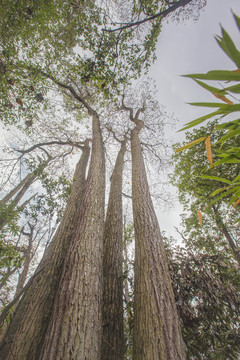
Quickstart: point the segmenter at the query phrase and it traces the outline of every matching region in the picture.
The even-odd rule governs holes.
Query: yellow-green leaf
[[[207,156],[209,162],[212,168],[213,168],[213,161],[212,157],[211,144],[210,137],[208,136],[205,141]]]
[[[206,137],[202,137],[189,143],[177,149],[176,148],[176,152],[181,152],[179,151],[185,150],[192,147],[192,146],[197,144],[198,143],[199,143],[206,139]]]

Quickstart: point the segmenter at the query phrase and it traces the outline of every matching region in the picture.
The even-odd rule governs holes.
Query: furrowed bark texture
[[[139,120],[136,127],[132,130],[131,137],[132,164],[133,200],[133,210],[135,233],[135,282],[134,313],[133,356],[134,360],[182,360],[186,358],[185,353],[176,306],[163,243],[158,223],[153,206],[149,190],[145,168],[138,134],[141,129],[143,122]]]
[[[58,286],[66,253],[72,240],[72,236],[81,206],[81,202],[85,180],[86,169],[90,153],[90,149],[87,143],[83,148],[82,155],[76,167],[71,191],[62,221],[57,231],[45,253],[36,271],[32,281],[29,287],[22,297],[16,309],[6,334],[0,347],[0,359],[3,360],[7,359],[12,360],[20,359],[29,360],[39,359],[39,355],[52,310],[54,300]]]
[[[104,231],[104,245],[103,268],[103,334],[102,351],[101,360],[123,360],[124,351],[123,311],[123,273],[122,269],[123,263],[123,227],[122,204],[122,180],[124,161],[124,156],[126,149],[126,143],[125,140],[122,144],[116,160],[115,166],[112,174],[110,192]]]
[[[105,168],[103,144],[99,121],[97,114],[93,114],[93,142],[91,159],[89,171],[84,190],[81,208],[81,213],[77,223],[73,241],[70,247],[64,263],[64,267],[54,305],[54,309],[49,327],[46,335],[42,353],[41,360],[80,360],[99,360],[100,358],[102,327],[102,262],[104,218],[105,176]]]

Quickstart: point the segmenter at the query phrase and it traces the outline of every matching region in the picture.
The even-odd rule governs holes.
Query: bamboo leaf
[[[213,176],[203,175],[198,177],[211,180],[213,180],[226,183],[230,185],[232,185],[232,181],[228,180],[224,178]]]
[[[233,15],[237,26],[240,32],[240,19],[234,12]]]
[[[217,125],[214,127],[218,130],[233,128],[236,127],[234,128],[238,128],[238,127],[240,124],[240,119],[235,119],[237,120],[227,122],[219,125]]]
[[[202,137],[189,143],[177,149],[176,148],[176,152],[181,152],[179,151],[185,150],[192,147],[192,146],[197,144],[198,143],[199,143],[206,139],[206,137]]]
[[[225,88],[226,91],[229,91],[233,93],[240,93],[240,84],[238,84]]]
[[[198,209],[197,211],[198,217],[200,225],[201,228],[202,226],[202,215],[200,211]]]
[[[194,74],[184,75],[185,77],[189,77],[195,79],[211,80],[226,81],[240,81],[240,73],[236,72],[237,71],[219,70],[212,70],[205,74]]]
[[[233,203],[233,205],[234,207],[238,205],[240,202],[240,197],[238,200]]]
[[[212,168],[213,168],[213,162],[212,155],[211,144],[210,137],[208,136],[205,141],[207,156],[209,162]]]
[[[229,186],[221,188],[220,188],[214,191],[210,196],[211,197],[213,197],[223,191],[230,188]]]
[[[225,89],[219,89],[211,86],[201,81],[194,79],[194,81],[195,81],[202,87],[209,91],[213,94],[217,94],[221,96],[221,95],[225,95],[226,93]]]
[[[224,96],[222,95],[216,94],[218,93],[213,93],[214,96],[220,99],[230,105],[233,105],[233,102]]]
[[[199,102],[195,102],[193,103],[189,103],[190,105],[197,106],[210,107],[214,107],[219,108],[224,104],[220,103],[215,103]]]
[[[222,194],[218,197],[212,201],[210,202],[210,206],[211,205],[217,202],[223,198],[224,197],[230,194],[236,190],[233,188],[232,188]]]
[[[240,134],[240,127],[236,130],[231,130],[227,133],[229,134],[227,134],[222,137],[221,138],[220,140],[215,143],[218,144],[216,143],[221,143],[223,144],[226,140],[230,139],[239,134]]]
[[[215,111],[215,112],[205,115],[186,124],[186,126],[180,130],[178,131],[182,131],[188,129],[192,127],[200,124],[206,120],[217,115],[221,114],[221,112],[219,111]]]
[[[222,30],[222,37],[218,36],[217,35],[216,39],[219,45],[232,61],[239,67],[240,67],[240,54],[234,43],[229,35],[223,27]]]
[[[233,195],[230,201],[229,200],[229,205],[231,205],[236,201],[239,199],[240,195],[240,189],[238,186],[235,190],[235,194],[233,194]]]
[[[233,183],[238,182],[236,181],[240,180],[240,173],[233,181]]]

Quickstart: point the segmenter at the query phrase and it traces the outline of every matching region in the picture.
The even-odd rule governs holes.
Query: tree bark
[[[147,179],[139,138],[139,132],[143,125],[142,120],[134,121],[136,126],[131,133],[132,171],[132,182],[133,210],[135,234],[135,272],[134,289],[135,293],[134,302],[134,324],[133,355],[134,360],[181,360],[185,359],[185,350],[171,282],[166,255],[158,223],[151,199]]]
[[[46,166],[48,165],[51,160],[51,158],[50,158],[42,164],[35,170],[31,173],[27,175],[25,179],[18,185],[7,195],[1,200],[0,204],[2,205],[7,205],[7,206],[4,215],[0,217],[0,230],[10,221],[12,213],[18,204],[29,188],[32,184],[38,177],[43,171]],[[16,193],[17,193],[16,197],[11,201],[9,205],[8,206],[7,201],[11,199]]]
[[[124,353],[123,306],[123,272],[122,268],[123,264],[123,226],[122,203],[122,179],[124,163],[124,156],[126,149],[126,141],[123,141],[120,148],[112,175],[108,206],[104,230],[104,245],[103,268],[103,338],[101,360],[122,360]]]
[[[9,200],[25,185],[33,175],[35,173],[33,172],[31,173],[29,173],[17,186],[13,189],[1,200],[0,199],[0,204],[2,205],[6,205]]]
[[[216,222],[217,225],[220,229],[224,235],[229,244],[230,247],[239,266],[240,266],[240,249],[236,246],[235,242],[232,237],[222,219],[217,208],[213,205],[212,207],[214,211]]]
[[[80,212],[72,242],[65,260],[64,267],[54,305],[54,309],[45,339],[41,355],[41,360],[57,360],[61,359],[68,360],[84,359],[99,360],[100,356],[102,328],[102,263],[104,220],[105,175],[105,165],[103,144],[98,115],[92,112],[93,120],[93,142],[91,159],[89,171],[84,190]]]
[[[10,359],[14,360],[18,359],[31,360],[39,359],[39,355],[44,339],[45,333],[47,328],[60,278],[63,265],[66,254],[72,240],[73,233],[79,214],[81,207],[81,202],[85,180],[86,169],[90,152],[88,142],[86,142],[82,152],[81,158],[76,167],[74,175],[72,187],[62,221],[57,230],[39,265],[27,290],[22,297],[15,311],[7,332],[0,347],[0,360]]]
[[[28,224],[30,229],[30,233],[26,233],[24,230],[24,227],[22,230],[22,234],[27,236],[28,238],[28,245],[26,249],[25,248],[23,252],[24,256],[24,259],[21,273],[19,275],[18,281],[14,298],[15,297],[17,296],[24,286],[28,274],[31,261],[32,257],[31,255],[33,246],[33,234],[34,228],[29,222]]]

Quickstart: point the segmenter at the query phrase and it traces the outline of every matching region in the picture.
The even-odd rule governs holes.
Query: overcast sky
[[[203,73],[210,70],[225,69],[234,69],[234,64],[222,51],[214,38],[215,35],[220,34],[220,22],[232,37],[240,49],[240,36],[231,12],[231,8],[240,17],[240,0],[207,0],[207,5],[201,12],[200,18],[197,22],[187,21],[181,24],[173,23],[164,23],[163,28],[158,40],[157,49],[157,59],[151,69],[150,74],[156,81],[158,92],[157,96],[160,104],[164,105],[169,113],[174,113],[179,120],[177,127],[178,130],[186,123],[204,114],[208,113],[208,109],[198,108],[187,104],[188,102],[207,101],[215,101],[216,98],[196,84],[193,80],[179,76],[179,75],[193,73]],[[179,226],[181,208],[176,202],[175,207],[175,211],[169,213],[158,211],[159,222],[162,230],[166,230],[175,236],[174,227],[175,225]],[[171,136],[173,144],[184,137],[183,133],[172,132]]]

